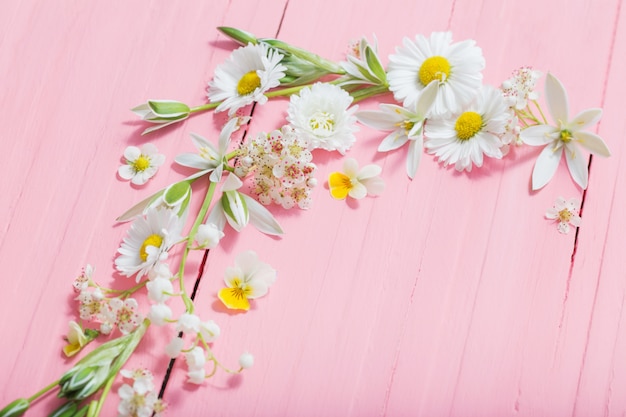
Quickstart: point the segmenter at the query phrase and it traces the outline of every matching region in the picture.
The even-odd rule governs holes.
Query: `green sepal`
[[[155,115],[169,119],[174,118],[179,118],[182,116],[187,116],[190,112],[190,108],[185,104],[181,102],[175,101],[148,100],[148,105]]]
[[[238,29],[231,27],[220,26],[216,28],[225,35],[243,45],[247,45],[248,43],[257,44],[258,42],[257,38],[252,34],[248,32]]]
[[[387,85],[386,73],[378,57],[368,44],[365,49],[365,55],[367,64],[373,73],[383,85]]]
[[[27,399],[21,398],[12,402],[3,408],[0,412],[0,417],[17,417],[22,416],[28,409],[31,403]]]

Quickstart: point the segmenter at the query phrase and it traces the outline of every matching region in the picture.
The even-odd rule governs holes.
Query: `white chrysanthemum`
[[[300,137],[309,142],[311,149],[321,148],[330,151],[336,150],[342,154],[346,152],[356,140],[354,132],[358,131],[354,114],[358,106],[349,107],[353,99],[347,92],[335,85],[324,83],[317,83],[312,86],[302,89],[298,95],[291,95],[287,119]]]
[[[137,217],[131,226],[118,251],[120,255],[115,260],[116,269],[123,275],[131,276],[137,273],[137,283],[141,277],[167,258],[169,249],[181,239],[182,223],[177,215],[172,210],[153,208],[149,208],[145,216]]]
[[[388,69],[388,80],[390,89],[397,100],[404,103],[405,107],[410,107],[415,103],[422,91],[430,82],[435,81],[439,86],[437,97],[431,111],[431,115],[441,115],[449,112],[459,113],[463,106],[471,102],[482,83],[482,71],[485,66],[485,61],[480,48],[476,45],[474,40],[467,40],[452,44],[452,34],[448,32],[433,32],[429,38],[422,35],[417,35],[414,41],[404,37],[403,46],[396,49],[396,54],[390,55]]]
[[[140,148],[133,146],[127,147],[124,152],[124,157],[127,163],[118,168],[118,173],[121,178],[125,180],[130,180],[132,184],[142,185],[155,175],[159,167],[165,162],[165,155],[159,154],[157,148],[154,144],[147,143]]]
[[[233,51],[229,58],[221,65],[216,68],[213,80],[209,82],[208,97],[211,102],[222,102],[215,110],[216,112],[229,110],[229,115],[233,115],[238,109],[254,102],[263,104],[268,100],[264,93],[268,90],[280,85],[280,79],[284,77],[286,68],[281,63],[283,56],[263,43],[254,45],[250,44]]]
[[[453,163],[458,171],[466,170],[470,172],[473,164],[479,167],[483,165],[483,154],[493,158],[502,158],[501,148],[503,145],[498,135],[504,134],[508,116],[507,108],[500,92],[490,86],[484,86],[479,92],[474,101],[463,108],[461,112],[445,118],[430,119],[425,127],[425,135],[427,139],[425,146],[429,154],[435,154],[439,161],[443,162],[445,166]]]

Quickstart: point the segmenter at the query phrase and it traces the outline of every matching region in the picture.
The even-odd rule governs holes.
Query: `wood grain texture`
[[[255,354],[255,367],[238,376],[219,373],[200,387],[188,386],[182,361],[176,363],[164,395],[171,407],[168,415],[267,416],[620,416],[626,414],[626,377],[624,309],[626,278],[623,265],[626,193],[623,137],[626,133],[621,101],[626,94],[626,18],[622,0],[524,2],[451,0],[434,3],[391,0],[384,3],[328,0],[143,2],[65,2],[64,7],[28,0],[4,4],[0,20],[0,125],[2,129],[0,160],[0,264],[6,267],[0,301],[1,358],[0,405],[44,387],[73,363],[60,354],[66,327],[76,308],[70,283],[87,262],[97,266],[96,278],[106,284],[128,286],[134,282],[116,274],[112,260],[128,225],[116,225],[115,216],[153,192],[189,173],[173,164],[174,155],[194,150],[189,132],[216,138],[224,115],[200,114],[177,127],[142,138],[143,125],[127,110],[149,98],[171,98],[198,105],[206,100],[206,83],[236,45],[214,30],[219,25],[237,26],[263,37],[276,37],[334,60],[342,60],[350,41],[375,34],[384,63],[404,37],[451,29],[455,40],[475,39],[486,57],[485,83],[497,85],[523,64],[556,75],[568,89],[572,114],[592,106],[605,108],[597,131],[611,147],[612,158],[591,158],[589,189],[584,193],[572,182],[563,161],[551,183],[539,192],[530,192],[530,177],[539,149],[522,147],[467,174],[444,168],[425,153],[416,178],[410,182],[404,171],[406,148],[383,155],[375,151],[384,134],[362,126],[349,157],[381,165],[387,188],[381,197],[348,202],[333,201],[324,182],[330,172],[340,169],[344,160],[338,154],[316,153],[318,186],[310,211],[271,209],[287,233],[281,239],[269,238],[251,228],[228,236],[210,253],[197,298],[198,315],[219,322],[223,333],[214,345],[215,355],[233,367],[245,349]],[[278,280],[267,296],[256,301],[247,314],[225,312],[216,297],[226,269],[237,253],[251,248],[278,270]],[[124,147],[150,141],[168,156],[166,165],[145,187],[132,187],[115,176]],[[557,196],[584,198],[583,222],[577,233],[562,235],[543,216]],[[161,350],[171,335],[152,328],[132,365],[149,367],[162,379],[168,362]],[[247,135],[272,130],[285,123],[287,100],[279,99],[255,108]],[[188,286],[192,284],[203,254],[194,252],[188,267]],[[378,100],[359,102],[361,109],[376,109]],[[50,395],[33,414],[57,403]],[[106,411],[114,416],[114,401]]]

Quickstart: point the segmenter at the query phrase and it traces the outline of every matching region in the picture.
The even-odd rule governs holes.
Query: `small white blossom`
[[[254,363],[254,359],[253,355],[247,352],[245,352],[240,356],[239,361],[241,368],[246,369],[250,368],[252,367]]]
[[[168,357],[172,358],[176,358],[181,352],[184,346],[184,340],[180,337],[174,337],[170,342],[165,348],[165,351]]]
[[[173,287],[172,282],[168,279],[159,277],[149,281],[146,285],[148,292],[148,298],[153,301],[157,303],[164,303],[172,296],[173,292]]]
[[[152,144],[147,143],[140,148],[133,146],[128,146],[124,152],[124,156],[126,160],[126,164],[119,167],[118,172],[119,176],[126,180],[131,180],[132,184],[141,185],[146,183],[149,179],[155,175],[158,169],[165,162],[165,156],[158,153],[158,149]]]
[[[176,330],[180,332],[181,331],[186,334],[197,334],[200,330],[201,319],[195,314],[183,313],[179,318],[177,322]]]
[[[578,208],[581,203],[579,199],[575,198],[571,198],[568,200],[561,197],[556,199],[553,207],[547,210],[545,217],[558,222],[557,229],[560,233],[565,234],[569,233],[570,229],[570,224],[576,227],[579,227],[581,223],[581,218],[578,214]]]
[[[198,228],[195,238],[197,248],[202,249],[211,249],[217,247],[220,241],[225,235],[216,225],[212,223],[206,224],[201,224]]]
[[[166,325],[172,316],[172,311],[170,307],[165,304],[158,303],[160,304],[155,304],[151,305],[148,317],[152,323],[158,326],[162,326]]]

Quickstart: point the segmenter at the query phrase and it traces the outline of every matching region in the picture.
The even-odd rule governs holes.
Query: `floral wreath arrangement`
[[[267,235],[283,235],[282,227],[265,206],[276,203],[284,208],[310,208],[313,188],[317,185],[314,150],[335,151],[344,156],[356,142],[357,122],[387,132],[377,151],[390,153],[407,145],[406,174],[411,179],[416,176],[424,150],[446,166],[452,165],[460,172],[482,167],[484,157],[503,159],[513,145],[543,146],[532,172],[532,190],[543,188],[553,177],[564,153],[572,179],[584,190],[588,184],[588,167],[580,148],[603,157],[611,154],[602,138],[584,129],[598,122],[603,111],[594,107],[570,118],[566,91],[555,75],[545,75],[545,98],[552,123],[547,120],[534,87],[542,74],[528,67],[520,68],[498,88],[483,84],[481,72],[486,65],[481,50],[472,39],[454,43],[448,31],[404,40],[383,68],[376,43],[363,38],[353,45],[344,62],[336,63],[276,39],[260,38],[235,28],[221,27],[217,29],[241,45],[216,70],[208,86],[208,103],[195,107],[174,100],[149,100],[131,110],[151,125],[143,134],[170,126],[204,111],[227,112],[229,117],[215,143],[199,135],[190,134],[197,152],[178,155],[175,162],[196,172],[144,199],[116,220],[132,223],[114,261],[119,274],[135,278],[137,285],[122,291],[102,287],[94,280],[95,269],[88,264],[74,282],[79,320],[70,322],[64,354],[73,356],[98,337],[107,339],[54,382],[28,398],[17,399],[0,411],[0,417],[23,415],[39,397],[56,388],[65,402],[49,416],[98,416],[116,380],[122,383],[117,391],[119,416],[160,416],[167,408],[149,370],[123,368],[149,327],[174,326],[177,334],[164,349],[171,366],[176,358],[183,357],[187,366],[187,382],[200,385],[220,369],[233,374],[253,366],[253,355],[243,352],[236,369],[227,368],[214,356],[211,346],[221,333],[218,324],[195,315],[194,292],[189,293],[185,284],[187,259],[193,251],[207,251],[217,246],[228,229],[239,231],[250,223]],[[250,300],[264,296],[276,279],[276,271],[250,250],[237,255],[224,274],[225,286],[217,295],[228,309],[249,310]],[[372,164],[361,167],[354,158],[345,158],[343,172],[332,172],[327,181],[332,198],[345,199],[379,195],[384,189],[380,166]],[[280,96],[289,98],[285,126],[234,142],[234,132],[251,120],[241,111]],[[126,163],[118,169],[119,177],[141,186],[146,183],[166,160],[153,144],[130,146],[123,152]],[[558,222],[558,230],[563,233],[580,224],[579,200],[558,198],[545,216]],[[358,111],[357,101],[391,93],[397,104],[381,104],[377,111]],[[199,210],[191,215],[192,183],[202,180],[206,185]],[[184,304],[185,312],[175,318],[168,302],[178,296]],[[150,304],[142,307],[132,295],[145,289]],[[180,246],[177,268],[173,269],[171,250]],[[251,192],[241,190],[247,180]]]

